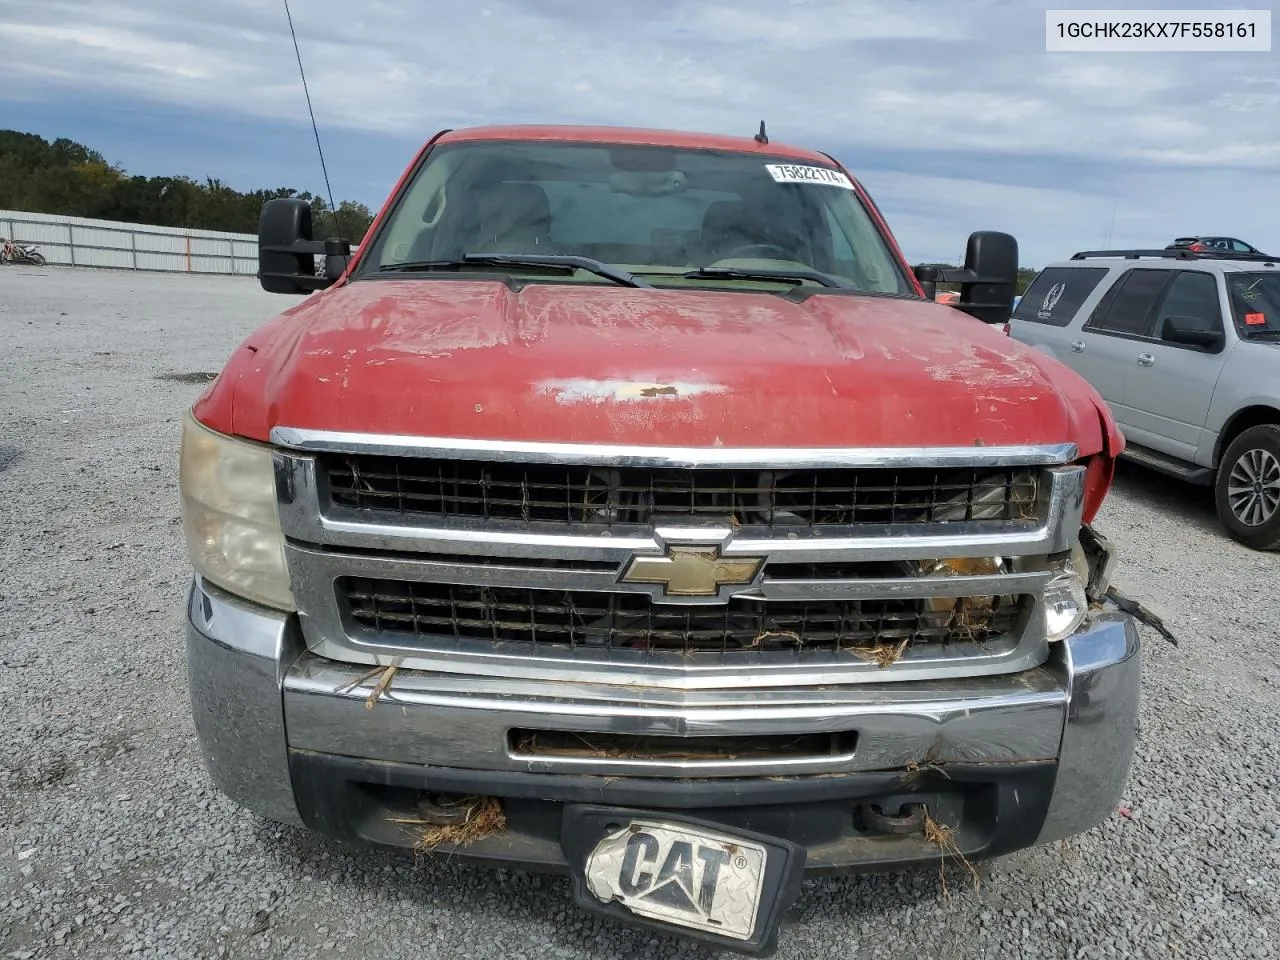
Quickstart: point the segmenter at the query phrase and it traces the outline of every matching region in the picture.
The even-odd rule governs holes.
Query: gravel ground
[[[707,952],[583,917],[571,906],[565,881],[445,862],[416,863],[408,854],[353,849],[253,819],[212,790],[201,763],[189,714],[182,642],[182,599],[187,577],[175,485],[179,416],[201,387],[173,376],[215,371],[245,333],[293,301],[261,292],[252,280],[6,267],[0,275],[0,557],[0,689],[8,732],[0,750],[0,957],[512,957],[706,957]],[[1280,558],[1246,551],[1219,532],[1208,496],[1124,466],[1098,527],[1123,549],[1118,582],[1133,595],[1155,602],[1182,643],[1176,648],[1146,630],[1146,677],[1138,754],[1124,807],[1082,838],[983,864],[980,893],[954,874],[945,900],[935,871],[811,883],[785,923],[778,957],[1280,957],[1280,810],[1275,745],[1280,742]]]

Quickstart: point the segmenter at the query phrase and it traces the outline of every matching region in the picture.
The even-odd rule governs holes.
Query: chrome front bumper
[[[802,801],[818,783],[825,797],[845,784],[881,782],[921,769],[979,771],[994,782],[1033,766],[1056,769],[1048,796],[1018,835],[1040,844],[1086,830],[1109,815],[1123,789],[1133,754],[1141,672],[1139,636],[1130,617],[1099,613],[1081,632],[1054,647],[1046,665],[1015,674],[952,680],[733,691],[476,677],[403,670],[371,710],[366,704],[374,679],[352,686],[369,668],[320,658],[306,648],[296,619],[238,600],[196,579],[189,595],[187,636],[189,679],[196,728],[213,781],[231,799],[266,818],[295,825],[318,826],[296,799],[312,789],[311,781],[295,794],[300,768],[328,762],[360,765],[388,783],[419,770],[446,771],[472,783],[541,783],[542,799],[562,791],[558,784],[594,782],[592,797],[661,796],[662,784],[678,784],[683,805],[704,786],[707,797],[731,794],[730,784],[767,785],[777,802]],[[703,761],[527,755],[510,738],[512,728],[657,736],[770,735],[852,731],[857,745],[847,756]]]

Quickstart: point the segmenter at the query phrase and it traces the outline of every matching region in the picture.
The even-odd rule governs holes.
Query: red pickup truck
[[[212,778],[225,794],[264,817],[352,841],[455,853],[569,874],[581,908],[748,954],[775,951],[779,919],[807,872],[892,869],[990,857],[1082,832],[1109,815],[1126,782],[1134,744],[1141,657],[1136,623],[1104,603],[1113,548],[1091,528],[1124,442],[1100,396],[1066,367],[1002,335],[1014,295],[1018,245],[1007,233],[973,233],[964,268],[909,267],[866,190],[829,155],[754,138],[609,128],[514,126],[442,132],[423,146],[353,256],[341,240],[316,240],[305,202],[274,199],[261,213],[259,282],[267,291],[307,295],[243,342],[184,420],[180,480],[191,563],[187,647],[194,720]],[[961,285],[954,305],[932,302],[937,282]]]

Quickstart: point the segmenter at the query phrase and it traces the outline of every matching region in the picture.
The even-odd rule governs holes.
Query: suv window
[[[1227,280],[1229,299],[1237,328],[1244,338],[1273,339],[1280,335],[1280,273],[1249,273],[1242,272],[1229,274]]]
[[[1191,329],[1209,331],[1222,331],[1221,309],[1216,279],[1213,274],[1200,271],[1183,271],[1178,273],[1168,288],[1158,311],[1159,320],[1154,335],[1163,340],[1165,319],[1177,316],[1183,325]]]
[[[1174,271],[1163,269],[1137,269],[1130,270],[1117,281],[1094,310],[1084,329],[1091,331],[1113,333],[1132,336],[1147,336],[1152,326],[1154,305],[1158,296]]]
[[[1083,303],[1088,298],[1107,272],[1107,268],[1087,268],[1052,267],[1042,270],[1025,292],[1013,315],[1014,319],[1047,324],[1060,327],[1068,325]]]

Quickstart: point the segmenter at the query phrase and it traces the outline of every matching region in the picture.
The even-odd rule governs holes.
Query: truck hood
[[[441,279],[360,280],[313,295],[250,335],[196,406],[196,416],[216,429],[266,441],[273,426],[401,435],[600,444],[769,447],[995,445],[1075,441],[1085,455],[1106,447],[1106,417],[1097,394],[1065,366],[950,307],[896,298],[818,294],[802,298],[744,291],[657,290],[533,283],[516,292],[497,280]]]

